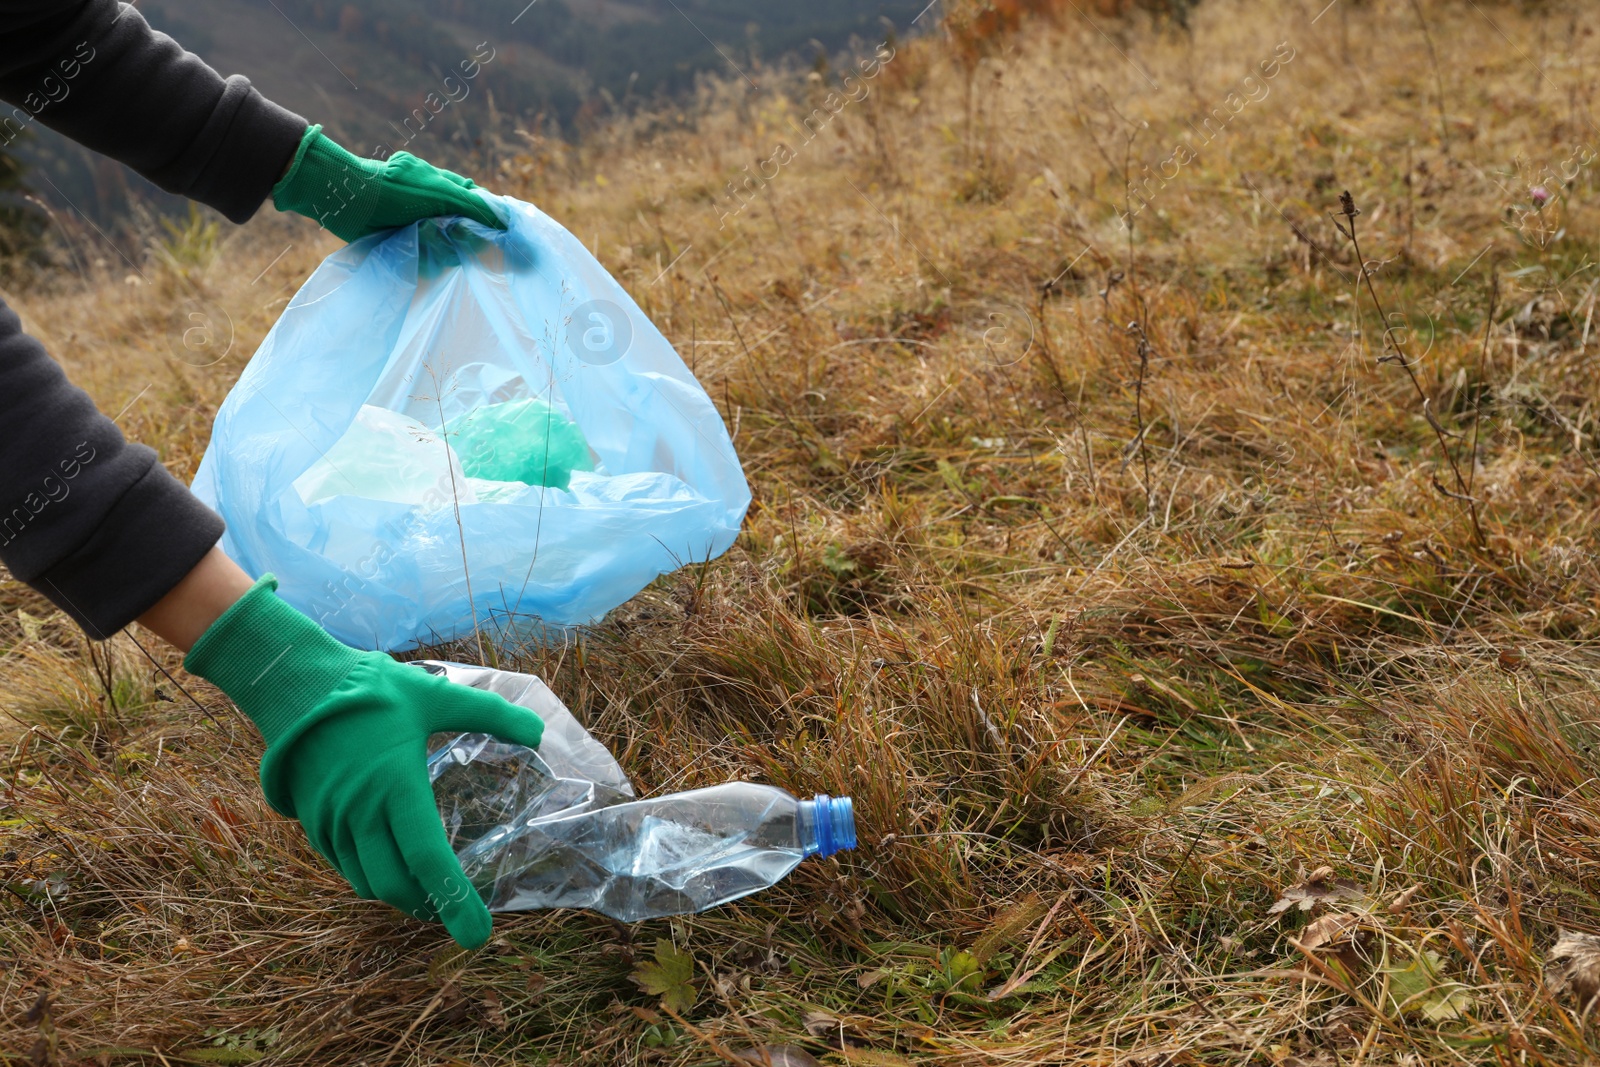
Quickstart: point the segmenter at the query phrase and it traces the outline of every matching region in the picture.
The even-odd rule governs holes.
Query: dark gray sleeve
[[[165,190],[208,204],[236,223],[246,221],[265,200],[283,172],[308,124],[304,119],[267,100],[242,77],[224,78],[168,37],[151,29],[134,7],[111,0],[0,0],[0,127],[0,149],[36,120],[97,152],[123,162]]]
[[[224,523],[163,467],[152,448],[125,442],[116,425],[98,411],[88,395],[72,385],[37,340],[23,333],[17,315],[0,302],[0,561],[20,580],[39,590],[96,638],[109,637],[154,605],[192,569],[220,538]]]
[[[74,618],[93,637],[108,637],[150,608],[179,582],[220,538],[224,524],[161,465],[151,448],[129,443],[83,391],[73,386],[36,340],[23,333],[18,317],[0,302],[0,562]],[[92,149],[124,162],[164,189],[210,204],[236,223],[248,219],[270,193],[306,130],[306,121],[266,100],[241,77],[225,79],[163,35],[153,31],[133,8],[108,0],[0,0],[0,149],[37,121]]]

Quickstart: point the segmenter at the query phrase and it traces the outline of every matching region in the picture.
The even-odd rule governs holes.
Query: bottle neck
[[[852,800],[847,797],[833,798],[820,793],[812,801],[798,801],[798,826],[800,842],[805,855],[829,856],[841,850],[855,848],[856,836]]]

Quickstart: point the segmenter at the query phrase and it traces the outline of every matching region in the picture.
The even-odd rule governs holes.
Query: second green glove
[[[356,156],[323,134],[320,124],[307,129],[287,172],[273,189],[273,203],[281,211],[290,211],[313,219],[346,242],[430,217],[461,215],[497,229],[506,228],[485,200],[476,194],[472,179],[436,167],[407,152],[398,152],[383,161]]]

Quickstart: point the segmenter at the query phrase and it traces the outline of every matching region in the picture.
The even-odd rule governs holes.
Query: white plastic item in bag
[[[476,503],[478,498],[449,442],[414,418],[369,405],[363,405],[350,428],[314,465],[292,483],[303,502],[310,506],[342,494],[404,504],[424,504],[431,500]]]
[[[430,220],[362,240],[328,257],[290,302],[222,405],[193,490],[228,521],[222,548],[250,574],[276,573],[281,596],[356,647],[396,650],[525,623],[559,627],[596,621],[664,572],[723,553],[734,540],[751,497],[729,435],[713,403],[656,327],[575,237],[530,204],[489,197],[509,225],[503,232],[460,218]],[[561,487],[466,477],[445,492],[439,475],[506,469],[492,457],[465,453],[474,411],[523,400],[540,402],[545,425],[574,427],[591,454]],[[390,492],[349,494],[337,472],[347,448],[355,465],[394,463]],[[418,425],[460,452],[456,456],[415,434]]]

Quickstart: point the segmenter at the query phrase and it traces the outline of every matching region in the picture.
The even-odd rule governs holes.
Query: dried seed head
[[[1361,213],[1355,205],[1352,194],[1347,190],[1340,195],[1340,203],[1341,209],[1347,218],[1352,219]]]

